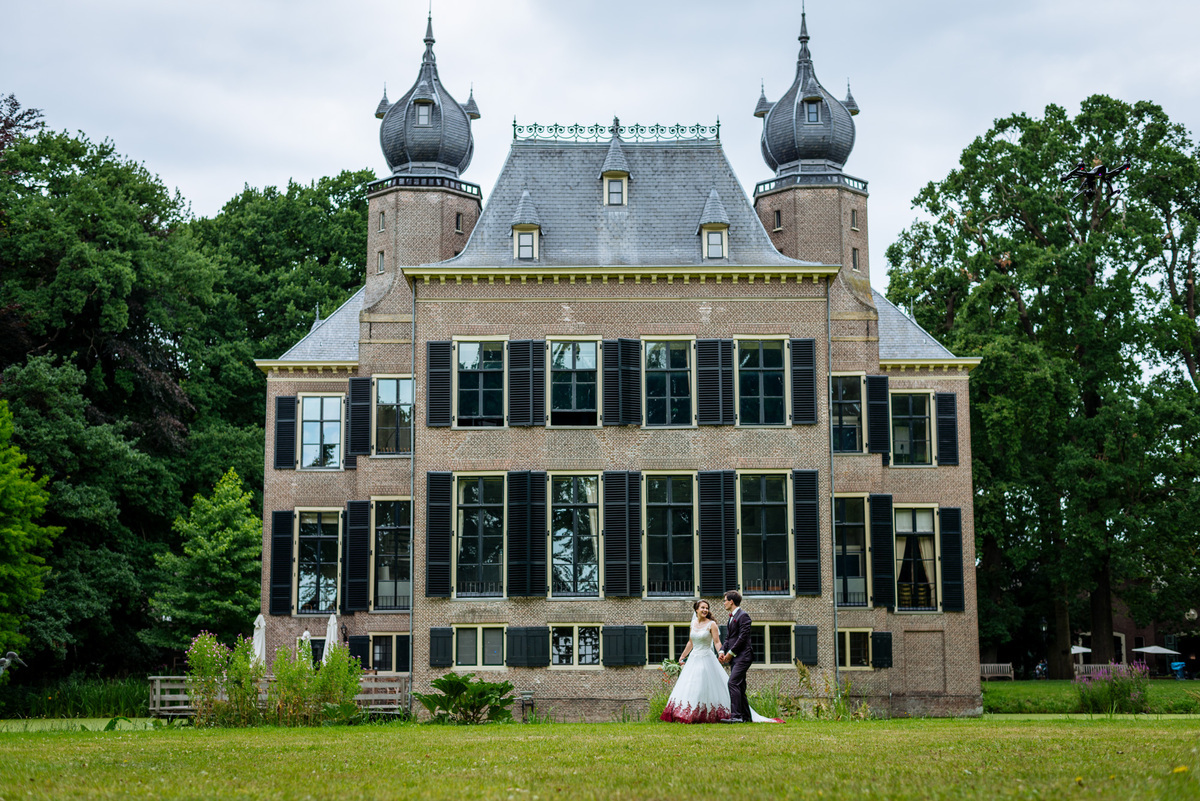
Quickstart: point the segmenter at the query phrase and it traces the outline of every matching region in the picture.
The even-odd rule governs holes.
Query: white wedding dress
[[[730,716],[731,701],[728,686],[729,677],[717,657],[708,627],[698,628],[693,624],[690,631],[692,649],[680,672],[661,717],[665,722],[698,723],[715,723]],[[753,722],[779,722],[774,719],[764,717],[751,710]]]

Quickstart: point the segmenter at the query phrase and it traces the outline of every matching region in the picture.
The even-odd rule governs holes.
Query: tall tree
[[[1041,599],[1055,635],[1052,673],[1070,673],[1071,602],[1082,592],[1087,592],[1094,658],[1103,662],[1112,657],[1112,596],[1115,588],[1136,577],[1127,556],[1165,533],[1147,519],[1146,486],[1162,486],[1162,475],[1150,469],[1151,455],[1164,450],[1163,424],[1152,415],[1165,407],[1147,402],[1144,369],[1153,356],[1145,343],[1190,343],[1186,336],[1164,337],[1163,315],[1151,319],[1146,312],[1172,261],[1164,243],[1190,254],[1195,246],[1195,227],[1182,224],[1195,178],[1196,153],[1187,133],[1152,102],[1128,103],[1093,95],[1074,118],[1057,106],[1048,106],[1041,120],[1020,114],[999,121],[964,150],[957,170],[921,191],[914,204],[929,216],[906,230],[888,252],[891,297],[957,352],[985,356],[972,381],[972,427],[976,463],[981,618],[1021,626],[1005,598]],[[1134,163],[1121,194],[1076,195],[1077,187],[1059,181],[1076,163],[1119,165],[1127,156]],[[993,645],[1014,632],[991,632]],[[1187,325],[1177,320],[1176,331],[1187,333]]]

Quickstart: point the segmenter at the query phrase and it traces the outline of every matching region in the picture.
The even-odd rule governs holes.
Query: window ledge
[[[300,467],[294,468],[299,472],[323,473],[336,472],[341,472],[345,469],[341,466],[337,467]]]
[[[506,665],[498,666],[477,666],[455,665],[450,668],[455,672],[475,672],[479,671],[494,672],[507,672],[510,667]]]
[[[562,672],[569,671],[594,672],[603,670],[605,668],[601,665],[588,666],[570,665],[552,665],[547,666],[549,670]]]
[[[735,423],[734,428],[759,429],[776,429],[785,430],[793,427],[793,424],[784,423],[778,424],[749,424]]]
[[[605,427],[601,424],[589,425],[552,425],[548,423],[543,427],[548,429],[561,430],[595,430]]]
[[[645,430],[690,430],[699,428],[698,424],[680,425],[654,425],[644,424],[640,427]]]
[[[410,615],[412,612],[411,608],[407,609],[371,609],[368,614],[391,615]]]
[[[895,464],[893,460],[889,460],[890,462],[889,467],[897,469],[928,469],[938,466],[935,464],[921,464],[907,465]]]
[[[918,609],[902,609],[896,608],[892,614],[914,616],[934,616],[943,614],[942,610]]]
[[[370,458],[375,459],[413,459],[413,453],[383,453],[381,454],[372,454]]]
[[[863,452],[833,451],[833,457],[849,457],[878,456],[880,454],[875,454]]]

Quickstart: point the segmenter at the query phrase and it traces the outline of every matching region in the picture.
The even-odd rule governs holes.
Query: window
[[[932,465],[932,454],[930,444],[930,396],[926,394],[893,394],[891,398],[893,461],[894,465]]]
[[[601,641],[599,625],[552,625],[551,630],[551,667],[599,667],[601,663]]]
[[[297,559],[297,608],[301,614],[329,613],[337,610],[337,600],[339,556],[340,512],[332,511],[300,511],[299,516]]]
[[[324,638],[310,638],[309,645],[314,665],[319,665],[322,661],[326,642]],[[298,645],[303,642],[302,638],[298,641]]]
[[[455,217],[455,233],[463,234],[463,214],[460,212],[456,212]]]
[[[411,501],[404,500],[375,501],[374,574],[374,610],[410,609],[412,592],[410,538]]]
[[[341,466],[342,400],[341,396],[303,396],[301,400],[302,415],[301,468],[324,469],[337,468]]]
[[[536,232],[532,231],[517,231],[517,258],[531,260],[535,258],[534,236]]]
[[[938,611],[938,600],[936,590],[936,564],[934,530],[934,508],[901,508],[895,510],[897,598],[897,609],[916,611]]]
[[[788,549],[787,480],[786,475],[742,475],[741,480],[741,543],[743,592],[751,593],[787,594],[790,589]]]
[[[411,672],[411,634],[399,634],[383,633],[370,635],[370,667],[379,673],[395,673],[406,674]]]
[[[377,259],[377,272],[382,274],[385,270],[385,262],[384,251],[379,251]]]
[[[476,627],[471,626],[455,628],[455,665],[461,667],[504,667],[504,629],[500,627]]]
[[[432,105],[428,103],[415,103],[417,119],[416,125],[421,126],[429,126],[431,123],[431,111]]]
[[[858,248],[852,248],[852,269],[857,272],[860,268],[859,263],[859,252]]]
[[[553,476],[551,480],[551,530],[552,592],[555,596],[568,595],[597,597],[599,593],[599,479],[595,476]]]
[[[752,625],[750,632],[750,642],[755,654],[753,664],[764,665],[792,666],[793,624],[787,623],[772,623],[760,625]]]
[[[820,102],[805,102],[806,112],[806,119],[808,123],[820,123]]]
[[[784,357],[785,343],[781,340],[738,340],[739,424],[744,425],[782,425],[786,423],[785,399],[785,374]]]
[[[463,427],[504,426],[504,353],[505,343],[501,341],[456,342],[458,392],[457,425]]]
[[[858,215],[856,209],[851,209],[851,218],[850,225],[852,230],[858,230]]]
[[[382,232],[385,231],[385,212],[380,211],[378,217],[378,231]]]
[[[551,366],[550,383],[551,402],[550,425],[579,426],[596,426],[598,421],[597,388],[598,342],[550,342]]]
[[[871,668],[871,630],[838,629],[838,661],[841,668]]]
[[[694,578],[693,479],[691,475],[672,476],[650,475],[645,477],[646,493],[646,508],[647,590],[649,595],[694,595]]]
[[[390,634],[383,636],[373,636],[372,641],[372,650],[371,667],[379,672],[392,672],[394,668],[393,649],[393,638]]]
[[[689,354],[693,344],[689,341],[646,342],[646,425],[675,426],[691,425],[693,421],[691,405],[691,375]]]
[[[773,226],[773,231],[778,231],[782,230],[782,223],[781,210],[775,210],[773,214],[774,219]]]
[[[606,180],[607,186],[607,205],[614,206],[624,205],[624,194],[623,181],[618,178],[611,178]]]
[[[863,607],[867,605],[865,502],[863,498],[835,498],[835,554],[834,559],[837,605]]]
[[[502,476],[458,477],[457,516],[458,548],[456,568],[456,595],[461,596],[499,596],[503,595],[504,537],[504,492],[505,482]]]
[[[412,453],[412,431],[413,383],[412,378],[377,378],[376,383],[375,436],[375,455]]]
[[[669,626],[665,625],[657,626],[651,625],[647,627],[647,664],[657,666],[665,659],[676,661],[685,649],[689,641],[690,633],[690,622],[689,624]]]
[[[858,453],[862,451],[862,381],[860,376],[833,376],[831,409],[833,433],[833,451],[838,452]]]
[[[717,259],[725,257],[724,246],[724,231],[720,230],[705,230],[706,248],[706,258]]]

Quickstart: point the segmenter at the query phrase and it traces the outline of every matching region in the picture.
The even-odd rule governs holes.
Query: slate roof
[[[610,142],[586,143],[534,139],[514,141],[503,169],[467,245],[459,256],[430,266],[451,271],[464,268],[530,266],[530,262],[515,259],[511,241],[512,220],[525,190],[535,199],[543,233],[536,266],[680,266],[705,264],[696,225],[712,189],[718,191],[729,219],[728,257],[720,262],[738,266],[796,266],[814,264],[784,257],[772,244],[725,155],[719,141],[622,142],[621,151],[636,181],[630,183],[627,206],[604,206],[599,174],[610,150]]]
[[[943,360],[957,358],[953,353],[939,343],[919,325],[881,294],[873,290],[873,297],[878,314],[879,338],[879,356],[882,361],[905,359],[922,359]]]
[[[541,223],[536,206],[534,203],[528,190],[523,190],[520,200],[510,222],[510,226],[523,225],[536,225],[541,227]]]
[[[629,174],[629,170],[628,163],[624,156],[621,140],[619,136],[614,136],[610,142],[609,148],[600,172],[600,178],[604,173],[615,172],[622,172]]]
[[[702,226],[708,224],[722,224],[727,225],[730,223],[728,214],[722,202],[719,194],[714,187],[710,192],[702,212],[698,226]]]
[[[329,317],[315,325],[307,335],[280,357],[278,361],[315,362],[340,361],[358,361],[359,325],[359,314],[362,308],[365,286],[353,295]]]

